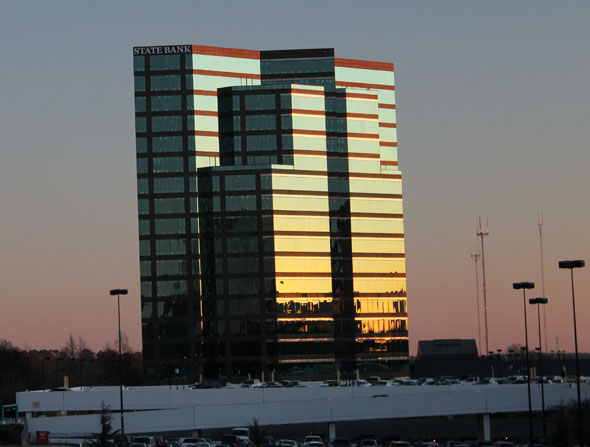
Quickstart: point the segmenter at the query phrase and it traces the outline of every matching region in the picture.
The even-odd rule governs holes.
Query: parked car
[[[303,447],[325,447],[322,437],[318,435],[307,435],[304,440],[302,446]]]
[[[278,382],[270,381],[268,382],[266,382],[262,383],[260,387],[263,388],[281,388],[284,386]]]
[[[297,441],[290,439],[282,439],[278,441],[277,440],[276,447],[298,447],[298,445]]]
[[[238,447],[242,446],[242,441],[238,436],[234,435],[224,435],[222,438],[221,443],[225,445],[227,445],[231,447]]]
[[[204,443],[209,444],[206,439],[202,438],[180,438],[179,441],[179,447],[191,447],[197,444],[198,443]]]
[[[364,439],[360,441],[359,447],[378,447],[377,441],[374,439]]]
[[[332,443],[332,447],[351,447],[351,444],[349,440],[344,438],[335,438]]]
[[[147,447],[156,447],[156,441],[154,437],[152,436],[136,436],[133,441],[133,443],[142,443],[147,445]]]
[[[261,386],[261,384],[260,380],[256,379],[252,379],[244,381],[240,384],[240,388],[256,388]]]

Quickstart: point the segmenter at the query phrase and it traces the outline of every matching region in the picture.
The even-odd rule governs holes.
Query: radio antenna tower
[[[481,254],[475,253],[477,254],[470,254],[475,263],[475,267],[476,289],[477,315],[478,340],[478,346],[481,351],[482,346],[481,343],[481,333],[480,310],[479,286],[478,264],[478,261]]]
[[[482,276],[482,286],[484,306],[484,317],[485,339],[485,343],[486,347],[485,354],[489,353],[488,323],[487,313],[488,309],[487,302],[487,297],[485,260],[484,241],[484,237],[489,235],[489,227],[487,217],[486,218],[486,229],[484,233],[482,226],[481,217],[482,216],[478,216],[478,220],[476,220],[476,225],[478,222],[478,227],[477,236],[480,237],[481,243]]]
[[[541,272],[542,293],[542,297],[546,297],[545,292],[544,271],[543,252],[543,237],[542,233],[543,219],[543,215],[542,211],[538,212],[538,224],[539,230],[540,250]],[[545,352],[548,352],[547,341],[547,331],[546,316],[545,305],[542,306],[543,312],[543,323],[544,327],[545,347]]]

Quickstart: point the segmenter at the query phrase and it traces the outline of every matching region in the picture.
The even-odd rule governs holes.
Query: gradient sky
[[[60,348],[70,333],[83,336],[95,350],[116,339],[116,300],[108,295],[109,288],[129,288],[129,296],[122,298],[122,326],[136,350],[141,348],[132,64],[132,46],[168,44],[195,44],[257,49],[335,47],[337,57],[395,62],[400,166],[403,173],[411,353],[421,338],[477,338],[474,261],[469,256],[476,251],[475,215],[489,215],[489,235],[486,239],[490,350],[524,341],[522,295],[510,286],[516,281],[534,281],[538,286],[529,296],[542,296],[537,211],[544,211],[544,249],[549,349],[574,349],[569,271],[557,270],[558,259],[587,259],[589,267],[575,272],[580,351],[590,351],[590,235],[590,175],[590,87],[590,2],[584,1],[315,1],[125,1],[0,1],[0,336],[23,348]],[[529,307],[530,345],[537,345],[536,309]]]

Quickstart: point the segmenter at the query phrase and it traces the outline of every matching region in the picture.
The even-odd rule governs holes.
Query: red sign
[[[36,443],[39,444],[49,444],[49,436],[50,432],[48,431],[37,431],[36,434]]]

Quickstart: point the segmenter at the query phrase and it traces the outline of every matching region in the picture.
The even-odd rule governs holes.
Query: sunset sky
[[[117,337],[116,299],[108,295],[111,288],[129,288],[129,295],[122,298],[122,326],[134,348],[141,350],[132,58],[132,46],[171,44],[193,44],[264,50],[274,49],[335,47],[337,57],[395,62],[400,170],[403,176],[411,353],[415,353],[418,340],[437,338],[478,338],[475,291],[476,215],[489,216],[489,234],[485,241],[488,290],[490,350],[524,342],[522,293],[511,289],[514,281],[533,281],[537,286],[526,297],[542,296],[537,210],[543,210],[544,254],[548,348],[573,350],[572,306],[569,271],[557,269],[559,259],[587,259],[588,268],[574,271],[580,351],[590,351],[590,217],[590,26],[590,1],[516,1],[266,1],[102,1],[5,1],[0,3],[0,337],[22,348],[61,348],[70,334],[83,336],[92,348],[100,349]],[[531,346],[538,346],[536,309],[528,305]]]

